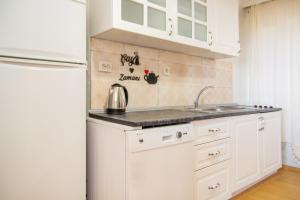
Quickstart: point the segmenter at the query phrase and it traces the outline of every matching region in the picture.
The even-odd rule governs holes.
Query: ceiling
[[[240,0],[240,3],[242,7],[248,7],[252,5],[258,4],[269,1],[271,0]]]

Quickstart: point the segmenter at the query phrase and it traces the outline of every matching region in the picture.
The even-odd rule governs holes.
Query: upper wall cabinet
[[[221,52],[229,54],[229,55],[238,56],[240,52],[239,25],[239,4],[238,0],[212,0],[212,5],[210,6],[211,10],[210,12],[212,20],[211,30],[210,31],[211,43],[210,43],[212,51],[217,52]]]
[[[121,42],[179,52],[213,58],[221,58],[234,56],[238,56],[239,52],[238,4],[238,0],[136,0],[90,0],[90,33],[92,37],[107,39]]]

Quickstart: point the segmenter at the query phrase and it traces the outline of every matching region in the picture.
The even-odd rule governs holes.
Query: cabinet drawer
[[[214,119],[212,120],[208,120],[195,122],[193,123],[194,127],[194,133],[196,137],[196,144],[201,144],[210,142],[230,137],[229,128],[229,123],[227,119]]]
[[[213,142],[195,146],[195,170],[198,170],[203,168],[231,158],[231,139],[229,138]]]
[[[224,162],[220,163],[196,172],[195,173],[195,181],[194,185],[195,199],[193,200],[225,200],[230,198],[231,196],[231,186],[230,177],[231,175],[230,164],[229,160]]]

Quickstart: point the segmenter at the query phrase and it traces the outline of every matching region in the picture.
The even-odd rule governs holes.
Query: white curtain
[[[286,147],[284,150],[286,165],[292,158],[295,163],[300,164],[300,0],[275,0],[273,1],[244,9],[241,15],[241,55],[237,69],[236,78],[236,98],[239,103],[251,105],[270,105],[283,108],[283,140]]]

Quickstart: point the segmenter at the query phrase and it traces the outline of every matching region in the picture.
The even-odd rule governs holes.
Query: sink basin
[[[197,108],[187,108],[183,110],[188,111],[202,113],[209,113],[207,114],[214,113],[231,112],[241,111],[242,110],[249,110],[249,108],[244,106],[214,106],[216,107],[199,108],[195,109]]]

